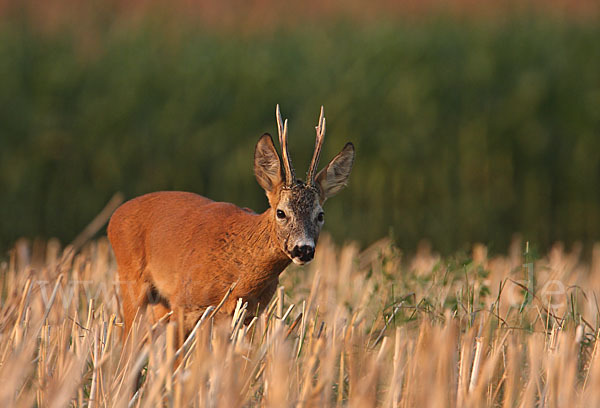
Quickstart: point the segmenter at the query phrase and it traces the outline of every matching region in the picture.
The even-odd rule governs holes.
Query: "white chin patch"
[[[312,260],[312,259],[309,261],[303,261],[298,258],[292,258],[292,260],[295,264],[300,265],[305,265],[311,262]]]

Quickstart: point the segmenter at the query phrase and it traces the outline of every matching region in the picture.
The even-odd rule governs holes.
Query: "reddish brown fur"
[[[239,281],[232,294],[222,308],[225,313],[231,314],[239,297],[248,302],[248,312],[254,312],[259,304],[263,307],[271,298],[277,286],[279,274],[289,265],[290,259],[273,241],[272,208],[267,209],[263,214],[257,214],[228,203],[216,202],[192,193],[180,192],[158,192],[139,197],[126,203],[115,212],[108,227],[108,235],[117,259],[126,331],[130,328],[138,309],[152,303],[155,318],[159,318],[170,310],[183,309],[185,320],[185,331],[189,331],[207,306],[217,305],[233,282]]]

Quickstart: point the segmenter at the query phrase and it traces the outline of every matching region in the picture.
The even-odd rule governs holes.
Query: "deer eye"
[[[282,219],[286,218],[286,215],[284,211],[278,209],[276,212],[277,218]]]
[[[318,222],[323,222],[324,220],[324,213],[322,212],[320,212],[317,217]]]

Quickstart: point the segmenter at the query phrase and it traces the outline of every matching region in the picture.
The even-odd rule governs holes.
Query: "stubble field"
[[[55,242],[17,243],[8,261],[1,264],[0,357],[0,406],[135,406],[220,406],[353,406],[409,407],[414,406],[597,406],[600,402],[600,367],[596,347],[599,324],[596,293],[600,287],[600,248],[582,259],[576,246],[568,251],[558,244],[545,256],[534,258],[526,243],[515,242],[508,255],[488,257],[486,248],[478,245],[469,253],[440,258],[423,245],[414,257],[406,257],[386,239],[361,252],[353,244],[338,248],[326,237],[321,239],[314,262],[304,268],[290,267],[281,276],[281,289],[263,314],[248,326],[241,324],[245,313],[243,304],[234,320],[217,325],[207,314],[180,351],[176,348],[177,319],[153,325],[143,318],[126,344],[122,345],[116,269],[107,239],[90,242],[77,254]]]

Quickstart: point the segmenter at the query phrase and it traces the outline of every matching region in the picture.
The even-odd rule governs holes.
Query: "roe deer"
[[[254,173],[259,184],[265,190],[270,206],[264,213],[258,214],[230,203],[217,202],[189,192],[157,192],[144,195],[126,202],[114,212],[108,226],[108,234],[117,262],[125,327],[124,338],[129,331],[139,308],[150,306],[156,320],[170,311],[183,314],[183,330],[188,334],[206,307],[218,304],[234,281],[237,285],[219,312],[233,314],[238,297],[249,303],[247,309],[250,314],[265,307],[276,290],[280,273],[292,262],[302,265],[313,260],[316,242],[324,222],[323,203],[346,185],[354,160],[354,145],[348,142],[338,155],[320,172],[316,173],[325,131],[325,120],[322,107],[318,124],[315,148],[305,182],[296,179],[288,151],[288,121],[283,122],[277,105],[276,114],[282,157],[281,161],[270,136],[267,132],[257,142],[254,155]]]

